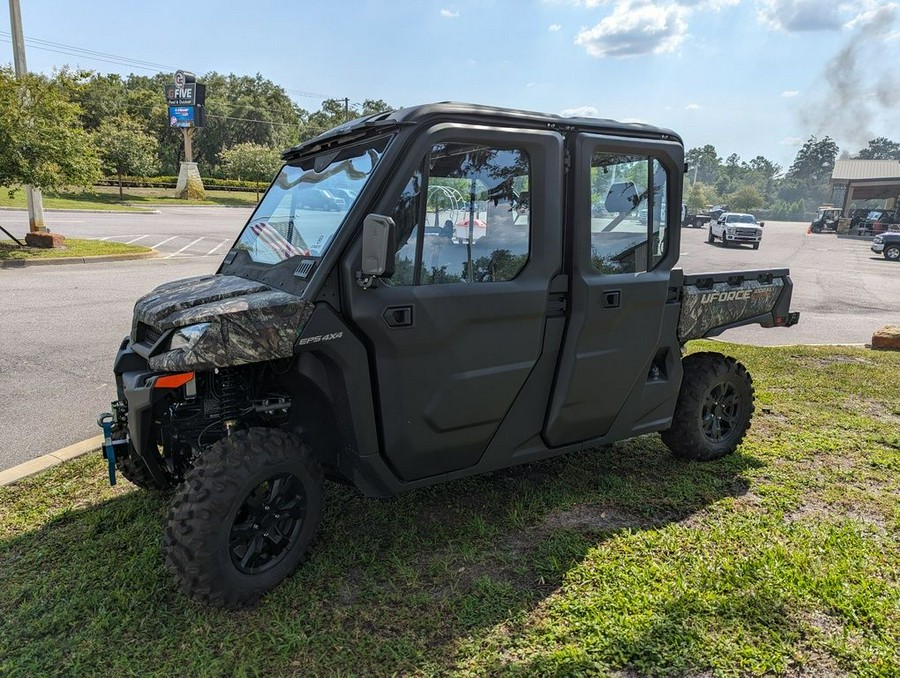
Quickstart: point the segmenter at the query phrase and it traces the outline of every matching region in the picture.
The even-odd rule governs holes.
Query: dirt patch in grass
[[[854,411],[870,418],[895,424],[900,423],[900,404],[894,403],[880,399],[871,397],[863,397],[853,394],[846,399],[845,404],[848,411]]]

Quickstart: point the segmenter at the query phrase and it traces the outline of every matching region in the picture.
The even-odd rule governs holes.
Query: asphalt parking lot
[[[250,215],[250,209],[173,207],[162,209],[160,214],[84,213],[47,212],[48,227],[71,237],[98,238],[156,246],[161,256],[152,260],[0,269],[0,470],[98,434],[96,414],[107,409],[115,394],[111,370],[118,343],[128,333],[134,300],[167,280],[212,273]],[[690,273],[789,266],[795,286],[792,309],[802,312],[800,325],[787,329],[740,328],[723,334],[722,340],[763,345],[866,343],[875,329],[890,323],[900,324],[900,266],[870,252],[868,241],[838,238],[832,234],[807,235],[805,223],[769,222],[760,249],[724,247],[706,243],[706,229],[682,229],[682,267]],[[25,232],[27,221],[25,212],[0,211],[0,223],[17,234]]]

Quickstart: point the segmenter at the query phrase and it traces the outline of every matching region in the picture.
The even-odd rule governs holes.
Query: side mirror
[[[761,228],[765,226],[765,222],[758,222],[758,224]]]
[[[366,276],[389,277],[394,274],[394,257],[396,250],[396,225],[391,217],[375,214],[370,214],[365,217],[363,226],[362,259],[362,274]]]
[[[606,197],[604,206],[610,212],[629,212],[633,210],[637,207],[641,200],[637,193],[633,182],[627,182],[615,183],[611,185]]]

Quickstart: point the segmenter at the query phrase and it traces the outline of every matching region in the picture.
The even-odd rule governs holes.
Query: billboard
[[[195,106],[169,106],[168,109],[170,127],[195,127]]]

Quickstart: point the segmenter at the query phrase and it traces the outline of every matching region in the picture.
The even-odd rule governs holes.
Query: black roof
[[[349,121],[285,151],[282,155],[283,159],[290,160],[316,152],[331,145],[381,132],[387,129],[422,124],[436,118],[505,125],[515,122],[516,126],[535,129],[556,129],[564,131],[585,131],[634,137],[681,141],[681,137],[671,130],[641,123],[622,123],[613,120],[581,117],[564,117],[560,115],[472,104],[451,102],[440,102],[378,113]]]

